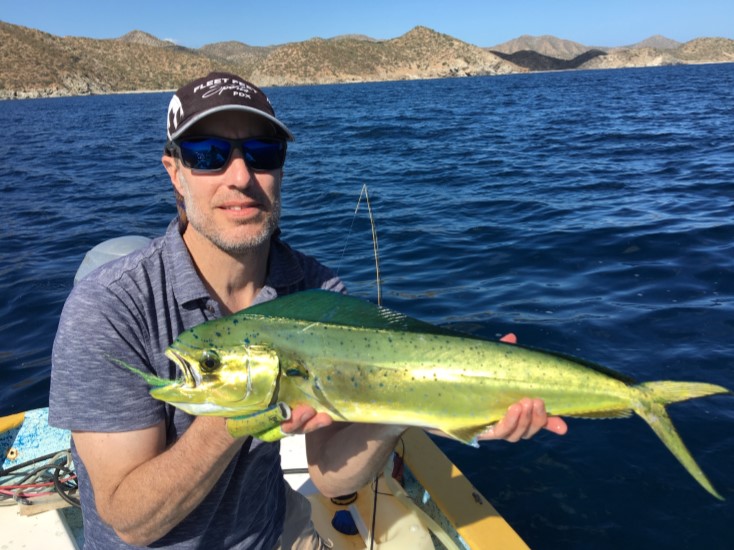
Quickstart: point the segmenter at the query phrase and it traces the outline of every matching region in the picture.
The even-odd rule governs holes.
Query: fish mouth
[[[174,349],[170,348],[166,350],[165,355],[175,363],[183,375],[182,385],[194,389],[202,384],[202,379],[197,369],[193,368],[192,363],[184,356]]]

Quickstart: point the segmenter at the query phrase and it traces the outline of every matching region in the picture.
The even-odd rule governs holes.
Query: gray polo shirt
[[[194,417],[150,397],[146,383],[109,359],[117,359],[167,379],[177,378],[176,368],[164,355],[165,348],[182,332],[200,323],[223,315],[218,303],[212,299],[198,275],[174,219],[165,234],[140,251],[105,265],[85,277],[73,290],[64,307],[53,348],[49,424],[74,431],[120,432],[147,428],[165,419],[168,444],[173,443],[191,424]],[[208,496],[188,518],[152,546],[168,548],[239,548],[272,550],[281,532],[284,513],[284,484],[279,458],[279,445],[250,440],[232,461]],[[313,259],[294,250],[276,237],[271,244],[266,285],[256,298],[256,303],[315,287],[344,293],[344,285],[335,273]],[[80,485],[85,531],[85,549],[104,549],[130,548],[98,516],[87,472],[76,451],[72,449]]]

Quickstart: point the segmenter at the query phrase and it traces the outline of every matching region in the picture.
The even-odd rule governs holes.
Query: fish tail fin
[[[643,383],[637,386],[649,394],[655,402],[664,405],[717,394],[731,394],[732,392],[726,388],[717,385],[706,383],[690,382],[659,381]]]
[[[702,487],[719,500],[724,500],[722,496],[717,492],[692,456],[680,437],[665,409],[665,405],[676,402],[717,394],[732,394],[725,388],[711,384],[663,381],[640,384],[637,388],[641,391],[641,398],[633,408],[638,415],[644,419],[671,452]]]

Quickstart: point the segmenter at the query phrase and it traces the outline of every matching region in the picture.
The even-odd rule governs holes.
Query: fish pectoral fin
[[[255,438],[268,443],[278,441],[286,437],[291,434],[285,434],[281,429],[280,425],[278,425],[258,433],[252,434],[254,438]]]
[[[333,418],[343,421],[349,420],[341,413],[324,392],[318,377],[313,378],[312,388],[313,396],[317,402],[327,409],[331,414]]]
[[[446,429],[440,428],[447,435],[461,442],[474,447],[478,447],[477,441],[479,436],[489,428],[493,423],[488,424],[484,424],[480,426],[474,426],[463,428]]]
[[[260,434],[266,435],[266,437],[272,437],[271,431],[280,432],[280,424],[291,417],[291,410],[289,406],[283,402],[279,402],[274,405],[262,411],[257,412],[250,415],[228,418],[226,422],[228,431],[232,437],[238,438],[251,435],[267,441],[274,441],[281,438],[273,439],[264,439]]]

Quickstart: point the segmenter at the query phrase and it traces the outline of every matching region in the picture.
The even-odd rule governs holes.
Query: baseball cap
[[[252,113],[268,120],[273,124],[278,135],[291,142],[295,139],[289,129],[275,117],[275,112],[265,93],[255,85],[233,74],[225,72],[212,72],[206,76],[187,83],[176,91],[169,104],[167,122],[167,140],[175,140],[186,132],[193,124],[214,113],[224,111],[236,111]]]

